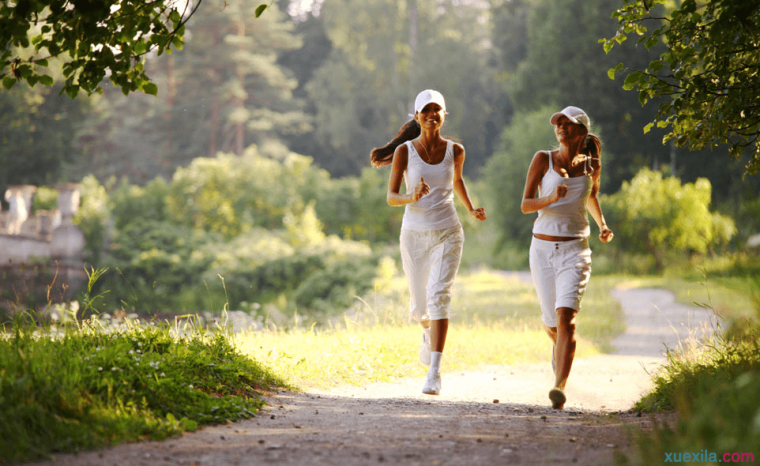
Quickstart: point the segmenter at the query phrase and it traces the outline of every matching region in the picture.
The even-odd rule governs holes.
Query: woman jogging
[[[538,152],[534,155],[527,176],[521,209],[524,214],[539,212],[534,224],[529,259],[532,276],[541,309],[544,328],[554,344],[552,358],[556,382],[548,394],[554,409],[563,409],[566,399],[564,390],[571,368],[576,348],[575,331],[575,318],[591,272],[591,252],[588,245],[590,230],[587,211],[591,213],[600,230],[599,238],[604,243],[611,241],[614,235],[606,224],[597,197],[600,182],[601,162],[601,143],[597,136],[589,133],[590,127],[589,118],[583,110],[570,106],[551,116],[550,123],[555,126],[555,135],[559,143],[559,149]]]
[[[464,234],[455,209],[453,198],[455,192],[474,218],[483,221],[487,217],[483,208],[473,208],[462,174],[465,157],[463,145],[442,138],[440,131],[446,117],[446,108],[443,96],[433,89],[420,92],[415,101],[415,117],[405,124],[394,139],[385,146],[374,149],[371,154],[372,165],[377,167],[392,164],[387,197],[390,206],[406,206],[400,234],[400,245],[403,266],[410,292],[410,317],[423,326],[420,360],[430,367],[421,392],[437,396],[441,389],[440,366],[448,329],[451,290],[460,262],[464,241]],[[400,192],[402,179],[406,184],[405,195]]]

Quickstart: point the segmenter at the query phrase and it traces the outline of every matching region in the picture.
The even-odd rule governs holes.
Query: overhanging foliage
[[[98,91],[107,77],[126,94],[137,90],[156,95],[158,88],[145,73],[143,61],[148,53],[160,54],[182,48],[185,24],[203,1],[155,0],[151,1],[135,0],[16,0],[0,3],[0,43],[4,50],[0,56],[2,67],[0,74],[4,87],[10,90],[17,82],[26,81],[31,87],[36,84],[53,85],[54,79],[47,67],[50,59],[58,58],[63,61],[63,92],[74,98],[80,90],[90,93]]]
[[[685,0],[675,4],[668,0],[625,0],[625,6],[615,11],[612,16],[620,23],[615,37],[601,40],[607,53],[616,44],[623,43],[632,33],[640,36],[638,43],[650,49],[659,43],[665,44],[666,50],[644,70],[629,69],[622,62],[608,71],[612,80],[618,70],[627,72],[624,89],[638,91],[642,105],[651,99],[662,96],[670,96],[659,107],[655,120],[645,127],[645,133],[655,126],[671,129],[663,140],[673,140],[677,146],[696,150],[728,144],[730,156],[737,159],[747,152],[751,154],[745,170],[751,175],[760,171],[760,106],[757,99],[760,94],[760,3],[742,0]],[[650,30],[646,27],[651,24],[657,29]]]

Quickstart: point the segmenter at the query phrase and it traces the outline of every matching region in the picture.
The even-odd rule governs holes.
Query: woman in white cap
[[[588,245],[590,230],[587,211],[591,214],[600,231],[599,238],[604,243],[611,241],[614,235],[606,223],[596,195],[599,190],[601,166],[601,143],[598,137],[590,133],[589,117],[579,108],[570,106],[551,116],[550,123],[555,126],[555,135],[559,143],[559,149],[538,152],[534,155],[527,176],[521,207],[523,214],[539,213],[534,225],[529,257],[531,271],[541,309],[544,328],[553,342],[552,363],[555,375],[555,384],[548,394],[554,409],[562,409],[566,401],[564,390],[575,354],[575,318],[591,272],[591,252]]]
[[[446,114],[445,101],[440,92],[428,89],[419,93],[415,101],[415,116],[402,127],[397,136],[385,146],[373,149],[371,156],[372,165],[378,167],[392,164],[387,197],[388,205],[405,207],[400,236],[400,245],[403,266],[410,292],[410,317],[423,326],[420,360],[430,367],[422,390],[424,394],[439,395],[441,388],[440,366],[448,329],[451,290],[460,262],[464,241],[464,234],[454,206],[453,193],[457,195],[473,217],[481,221],[486,219],[485,209],[473,207],[462,175],[465,153],[462,145],[443,138],[440,133]],[[406,192],[400,194],[402,180],[406,181]]]

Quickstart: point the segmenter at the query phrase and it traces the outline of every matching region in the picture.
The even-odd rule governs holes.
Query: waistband
[[[567,241],[549,241],[540,239],[533,236],[532,238],[531,247],[541,250],[562,250],[585,249],[589,248],[587,237],[579,238]]]

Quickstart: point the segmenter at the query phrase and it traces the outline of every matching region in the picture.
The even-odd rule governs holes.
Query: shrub
[[[657,270],[663,269],[670,254],[696,253],[703,254],[711,248],[725,246],[736,232],[733,220],[721,214],[710,212],[711,186],[707,179],[701,178],[694,183],[682,184],[678,178],[672,177],[663,178],[663,173],[644,168],[629,182],[623,182],[620,192],[600,198],[608,223],[613,226],[617,240],[610,245],[625,253],[649,254],[653,256]]]

